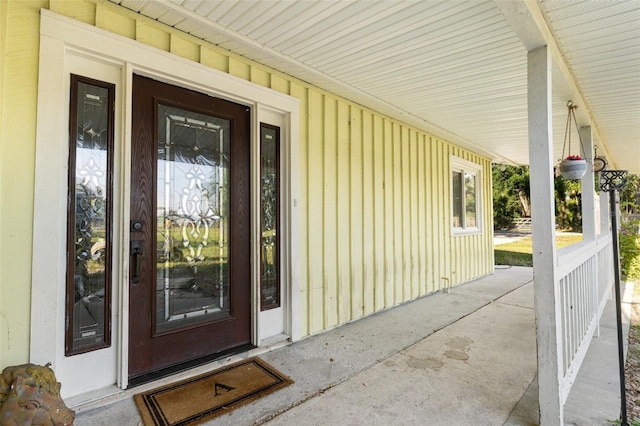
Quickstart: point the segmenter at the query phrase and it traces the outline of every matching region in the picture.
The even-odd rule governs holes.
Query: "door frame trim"
[[[259,122],[273,122],[273,117],[280,117],[282,132],[282,238],[283,294],[287,303],[283,312],[285,333],[293,341],[302,338],[298,318],[300,310],[299,291],[299,241],[294,230],[299,229],[300,215],[297,202],[300,192],[298,175],[299,107],[298,99],[189,60],[43,9],[41,17],[36,144],[36,172],[34,188],[34,215],[31,316],[30,361],[43,364],[50,362],[63,386],[63,396],[73,396],[115,384],[123,390],[128,387],[128,253],[129,235],[127,224],[130,220],[128,203],[130,178],[132,81],[134,73],[251,107],[252,202],[259,197],[256,172],[259,159]],[[68,134],[68,108],[60,107],[68,104],[69,96],[68,74],[84,67],[89,70],[111,69],[111,76],[117,75],[116,112],[114,191],[114,246],[112,347],[70,357],[64,357],[64,306],[66,250],[61,241],[66,241],[66,213]],[[260,345],[257,261],[252,257],[252,337],[254,345]],[[86,369],[97,364],[109,370],[105,383],[86,383]],[[256,208],[251,209],[252,254],[256,252],[259,232],[259,215]]]

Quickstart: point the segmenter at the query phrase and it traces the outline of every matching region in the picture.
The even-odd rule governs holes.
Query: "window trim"
[[[481,164],[474,163],[459,157],[452,155],[450,157],[449,183],[450,193],[450,205],[451,209],[449,217],[451,221],[451,228],[453,236],[462,235],[471,235],[483,233],[483,207],[482,203],[483,197],[483,169]],[[476,179],[476,222],[477,226],[473,227],[464,227],[466,208],[466,203],[463,207],[462,211],[463,215],[462,222],[463,226],[457,228],[453,224],[453,209],[454,201],[453,178],[452,176],[453,172],[470,173],[475,175]],[[464,201],[464,184],[462,198]]]

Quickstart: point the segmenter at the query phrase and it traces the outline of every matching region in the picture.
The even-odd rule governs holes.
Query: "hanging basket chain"
[[[578,124],[575,115],[575,109],[577,109],[577,106],[573,106],[571,109],[571,113],[573,117],[573,121],[575,125],[579,140],[581,152],[585,159],[586,160],[588,160],[586,151],[584,148],[581,137],[579,127],[578,129]]]
[[[583,145],[577,121],[575,115],[575,110],[577,107],[572,101],[568,101],[566,105],[568,109],[567,120],[565,128],[564,142],[563,145],[562,157],[561,161],[563,161],[569,156],[571,156],[571,122],[573,121],[578,135],[581,152],[586,160],[586,152]],[[568,144],[567,156],[565,156],[565,147],[566,149]]]
[[[571,148],[570,145],[570,137],[571,129],[570,131],[571,117],[571,112],[572,102],[568,100],[567,105],[568,109],[567,118],[565,126],[565,130],[563,147],[561,161],[565,159],[565,150],[567,145],[567,141],[569,141],[569,153]]]

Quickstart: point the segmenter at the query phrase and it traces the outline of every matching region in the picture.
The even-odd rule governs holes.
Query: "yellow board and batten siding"
[[[109,31],[115,30],[99,17],[102,9],[121,17],[126,15],[135,22],[136,40],[155,39],[155,46],[219,70],[293,96],[301,100],[299,153],[300,187],[306,189],[297,200],[306,212],[301,231],[300,258],[307,260],[302,266],[301,304],[305,334],[312,334],[443,288],[448,283],[454,285],[491,272],[493,263],[490,235],[491,220],[490,161],[329,93],[152,21],[107,3],[100,3],[95,20]],[[449,155],[455,155],[483,166],[483,234],[451,237]]]
[[[493,257],[491,235],[491,175],[489,159],[479,156],[330,93],[108,2],[50,0],[48,7],[55,12],[168,52],[300,99],[300,134],[298,163],[301,192],[296,200],[301,209],[301,227],[298,231],[301,280],[299,299],[303,335],[310,335],[441,289],[448,281],[453,285],[493,272]],[[5,64],[4,87],[22,88],[3,91],[2,135],[21,142],[10,146],[3,143],[1,163],[5,179],[18,163],[21,169],[14,174],[25,178],[19,186],[3,183],[2,203],[18,207],[0,215],[2,229],[22,229],[20,243],[7,247],[9,237],[3,232],[3,255],[0,259],[2,275],[0,299],[3,312],[10,312],[5,335],[22,336],[11,342],[2,340],[3,354],[12,343],[11,352],[25,362],[28,352],[29,309],[9,309],[10,300],[20,300],[22,308],[28,307],[30,288],[31,231],[32,219],[27,213],[32,205],[35,144],[39,7],[47,7],[47,2],[8,2],[2,9],[8,24],[2,52],[4,58],[11,57],[11,63]],[[481,165],[483,173],[483,233],[478,235],[453,236],[451,231],[450,154]],[[13,55],[18,36],[23,50],[22,55]],[[11,119],[11,111],[22,111],[19,119]],[[11,72],[19,64],[20,73]]]

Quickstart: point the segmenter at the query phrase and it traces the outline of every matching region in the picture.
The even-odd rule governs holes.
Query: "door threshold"
[[[183,368],[178,371],[135,385],[131,385],[126,389],[121,389],[114,385],[80,394],[72,397],[64,398],[65,404],[71,409],[77,412],[82,412],[101,407],[133,397],[135,394],[144,392],[161,386],[207,373],[242,360],[263,354],[291,344],[290,336],[285,335],[279,335],[262,342],[262,346],[245,345],[239,349],[246,349],[241,352],[235,352],[240,348],[235,348],[234,352],[225,356],[218,354],[216,359],[207,361],[198,365],[193,365],[189,368]]]
[[[167,367],[135,377],[129,379],[129,388],[137,387],[143,384],[151,382],[169,376],[175,375],[188,370],[191,370],[202,365],[211,363],[225,358],[231,355],[239,353],[248,353],[250,350],[256,348],[252,343],[247,344],[228,349],[224,351],[209,355],[172,366]]]

